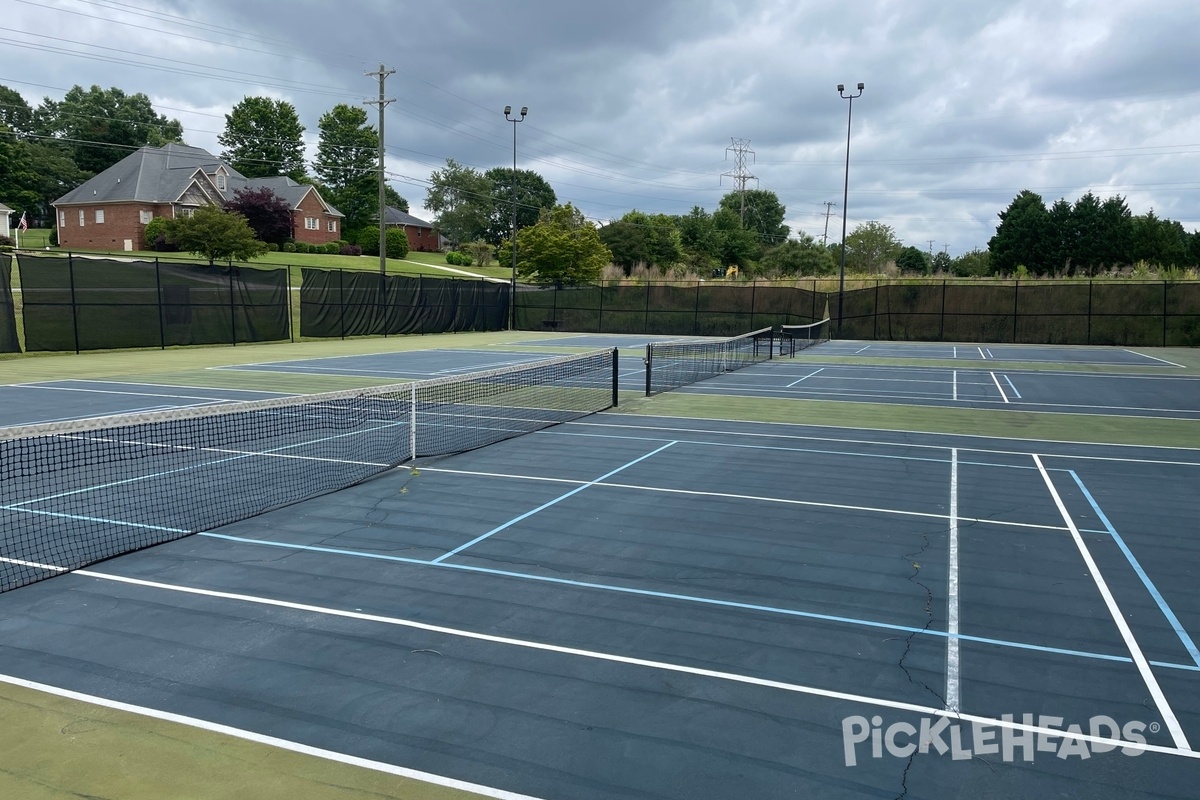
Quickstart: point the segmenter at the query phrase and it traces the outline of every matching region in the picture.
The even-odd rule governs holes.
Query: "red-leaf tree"
[[[233,198],[225,204],[227,209],[244,217],[257,238],[263,242],[281,244],[294,236],[294,222],[290,206],[269,188],[245,188],[235,192]]]

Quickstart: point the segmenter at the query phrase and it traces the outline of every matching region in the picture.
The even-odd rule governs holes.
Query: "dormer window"
[[[224,174],[218,173],[216,176],[216,184],[217,188],[221,191],[225,191],[227,187],[226,177]]]

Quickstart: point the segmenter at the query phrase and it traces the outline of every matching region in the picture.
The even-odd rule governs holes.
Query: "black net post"
[[[617,407],[619,403],[619,349],[614,347],[612,351],[612,406]]]
[[[651,285],[648,279],[646,283],[645,306],[643,330],[650,331],[649,324],[650,303],[651,295]]]
[[[645,367],[645,393],[647,397],[651,396],[652,390],[652,378],[653,360],[652,356],[653,350],[652,345],[648,343],[646,346],[646,354],[644,359]]]
[[[879,339],[878,331],[879,309],[879,298],[880,282],[877,278],[875,289],[873,315],[873,332],[872,337],[875,341]],[[890,301],[889,304],[889,317],[888,321],[889,333],[888,337],[890,341]]]
[[[750,329],[755,329],[754,320],[755,322],[755,308],[756,292],[757,278],[752,278],[751,297],[750,322]]]
[[[603,316],[605,288],[606,287],[602,279],[598,285],[598,310],[597,333],[603,333],[604,331]]]
[[[699,325],[698,318],[702,284],[697,280],[694,301],[694,310],[692,335],[698,335],[699,331]]]

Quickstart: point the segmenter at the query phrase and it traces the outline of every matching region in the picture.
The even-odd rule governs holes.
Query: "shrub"
[[[295,244],[295,252],[302,254],[308,254],[312,252],[312,245],[306,242],[298,241]]]
[[[280,245],[275,242],[268,242],[267,245],[268,252],[280,252]]]
[[[361,247],[364,254],[368,255],[379,256],[379,228],[376,226],[367,226],[359,231],[357,240],[357,244]]]
[[[58,231],[57,226],[51,230],[49,237],[49,245],[55,247],[59,245]]]
[[[0,247],[12,247],[16,245],[13,239],[7,236],[0,235]]]
[[[342,246],[337,242],[328,242],[320,246],[323,253],[331,255],[338,255]]]
[[[407,257],[409,249],[406,232],[401,228],[389,228],[386,232],[386,238],[387,258],[400,259]]]
[[[462,264],[462,257],[460,253],[456,251],[450,251],[445,254],[445,259],[448,265],[452,265],[457,266]]]
[[[473,257],[468,253],[460,253],[460,265],[469,267],[473,265],[474,261]]]
[[[144,235],[147,246],[159,252],[176,250],[170,245],[167,235],[169,227],[169,220],[165,217],[153,217],[144,229]]]
[[[282,251],[285,252],[292,253],[297,252],[296,242],[289,240],[284,242],[282,246]]]
[[[345,244],[340,247],[339,254],[345,256],[361,256],[363,252],[362,248],[359,245]]]

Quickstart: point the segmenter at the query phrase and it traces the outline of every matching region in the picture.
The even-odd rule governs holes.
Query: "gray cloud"
[[[531,107],[519,130],[519,164],[544,174],[559,194],[596,219],[613,219],[631,208],[683,214],[695,204],[711,209],[730,187],[729,137],[751,139],[754,175],[786,203],[790,225],[821,235],[827,201],[837,202],[829,232],[839,235],[847,108],[834,86],[864,81],[867,91],[854,105],[848,224],[874,219],[890,224],[907,243],[959,252],[987,245],[998,212],[1025,186],[1047,198],[1124,194],[1136,214],[1150,209],[1200,228],[1200,184],[1190,180],[1200,161],[1200,52],[1192,44],[1200,7],[1174,0],[977,3],[854,1],[836,5],[787,2],[576,2],[531,0],[419,3],[408,0],[296,0],[282,13],[276,3],[221,0],[46,0],[12,5],[0,59],[0,80],[36,103],[75,84],[113,86],[149,94],[161,110],[184,121],[186,141],[215,150],[224,112],[245,95],[268,94],[293,101],[314,142],[319,115],[338,102],[357,103],[375,95],[376,85],[364,74],[382,62],[398,70],[387,82],[389,167],[397,189],[419,208],[429,173],[450,158],[485,169],[511,162],[512,130],[500,112],[506,104]]]

